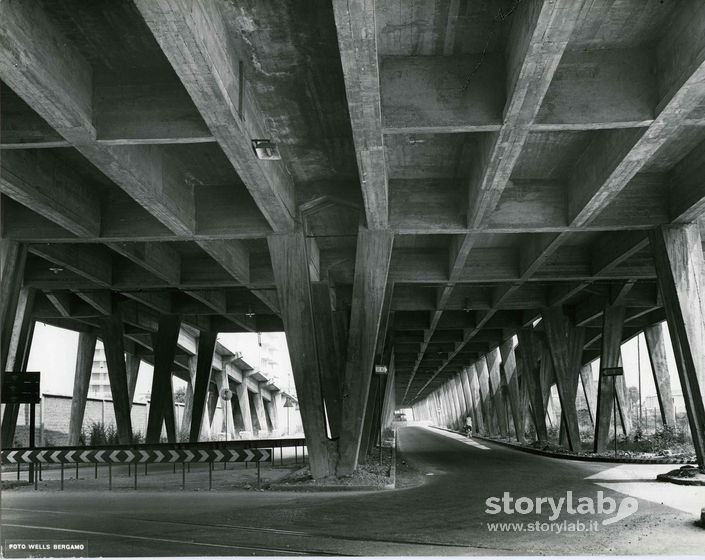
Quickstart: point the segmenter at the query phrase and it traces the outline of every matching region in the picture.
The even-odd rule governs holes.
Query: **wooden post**
[[[659,323],[645,329],[644,332],[656,390],[662,421],[664,425],[675,427],[676,423],[675,407],[674,406],[667,360],[666,357],[666,349],[663,324]]]
[[[570,451],[581,451],[580,434],[576,403],[578,385],[580,378],[580,365],[582,358],[585,336],[585,329],[575,326],[559,307],[553,307],[542,310],[542,315],[547,337],[547,341],[554,367],[555,376],[561,407],[561,415]]]
[[[159,317],[158,331],[152,334],[152,343],[154,351],[154,367],[150,406],[146,438],[146,443],[159,443],[163,424],[166,419],[167,433],[170,443],[176,434],[170,434],[170,422],[169,418],[173,419],[173,398],[171,378],[181,321],[179,315],[165,314]]]
[[[327,438],[320,373],[318,364],[315,329],[313,320],[306,241],[302,231],[292,233],[275,235],[268,238],[268,242],[281,310],[298,398],[303,425],[309,447],[311,472],[314,478],[321,478],[334,474],[337,460],[337,446]],[[243,409],[243,417],[247,415]]]
[[[602,370],[608,368],[619,367],[621,356],[620,350],[625,312],[624,306],[606,306],[603,316],[603,328],[601,358],[596,412],[594,446],[594,452],[606,451],[609,440],[609,433],[615,396],[613,387],[614,379],[603,375]]]
[[[360,446],[362,431],[374,362],[375,353],[393,245],[393,233],[388,230],[371,230],[361,227],[358,233],[350,324],[348,336],[347,357],[343,390],[343,399],[340,441],[340,457],[337,468],[338,476],[350,475],[356,468]]]
[[[672,343],[695,450],[700,467],[705,467],[705,261],[702,249],[702,241],[698,225],[694,223],[680,226],[662,226],[649,235],[660,289],[663,299]]]
[[[79,333],[76,364],[70,415],[68,445],[73,446],[78,446],[82,428],[86,403],[94,357],[97,338],[95,334],[83,333]]]

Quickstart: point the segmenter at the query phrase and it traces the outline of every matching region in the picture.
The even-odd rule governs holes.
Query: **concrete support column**
[[[325,477],[334,474],[337,460],[337,446],[327,438],[323,394],[318,362],[315,330],[312,309],[306,240],[302,231],[293,233],[271,236],[268,241],[281,312],[284,325],[304,430],[306,434],[311,471],[314,478]],[[247,418],[247,413],[241,409],[243,418]]]
[[[243,430],[252,434],[254,434],[254,429],[252,419],[252,414],[250,405],[249,392],[247,388],[246,378],[244,374],[242,383],[236,385],[235,390],[241,415],[242,415]]]
[[[554,367],[555,377],[561,406],[563,429],[567,438],[567,442],[571,451],[581,451],[579,423],[576,406],[577,391],[580,378],[580,368],[585,338],[585,329],[575,326],[559,307],[553,307],[542,310],[542,316],[546,332],[548,346]]]
[[[619,367],[621,360],[621,345],[625,311],[623,306],[606,306],[603,316],[603,330],[599,380],[596,413],[594,445],[595,452],[601,452],[606,450],[608,446],[613,415],[616,383],[616,378],[603,375],[603,369]]]
[[[697,223],[679,226],[662,226],[650,234],[650,241],[656,267],[659,286],[663,299],[672,344],[696,454],[701,467],[705,467],[705,258],[703,254],[700,231]]]
[[[394,413],[396,405],[395,400],[395,357],[394,351],[392,348],[390,365],[389,363],[388,372],[385,379],[385,391],[384,395],[381,421],[383,430],[390,428],[394,419]]]
[[[186,383],[183,412],[181,422],[181,427],[179,435],[179,441],[189,441],[191,427],[192,423],[193,405],[194,390],[197,366],[197,356],[193,356],[188,359],[189,373],[189,378]]]
[[[25,244],[7,240],[0,240],[1,256],[0,264],[2,269],[0,273],[0,313],[0,331],[2,335],[0,339],[0,365],[8,371],[8,355],[12,334],[15,329],[18,307],[18,303],[22,289],[22,283],[27,253]]]
[[[280,402],[281,396],[279,391],[272,391],[271,396],[271,401],[267,403],[269,414],[272,424],[272,429],[274,434],[280,434],[280,425],[278,411],[280,406]]]
[[[517,334],[519,343],[518,349],[520,358],[519,363],[523,371],[522,375],[526,382],[532,418],[538,441],[544,443],[548,441],[548,436],[546,422],[546,411],[541,382],[540,370],[538,366],[539,346],[538,337],[533,329],[524,328],[518,330]]]
[[[663,425],[676,426],[676,418],[671,386],[670,377],[666,355],[666,349],[663,323],[659,323],[645,329],[644,332],[651,366]]]
[[[339,450],[340,454],[337,470],[338,475],[351,475],[357,464],[368,397],[382,312],[393,243],[393,233],[388,230],[371,230],[361,227],[358,233],[355,270],[351,309],[350,327],[348,335],[347,356],[343,394],[343,406]]]
[[[189,442],[198,442],[201,435],[204,416],[208,394],[208,389],[210,382],[213,358],[217,337],[217,333],[204,331],[199,335],[195,369],[195,375],[192,376],[193,382],[193,400],[191,408],[189,423],[184,422],[183,425],[189,427]]]
[[[504,394],[502,388],[501,375],[500,371],[501,367],[500,349],[496,347],[486,355],[486,357],[489,375],[492,407],[494,412],[494,420],[496,429],[502,437],[506,437],[508,434],[507,409]]]
[[[468,374],[470,381],[475,409],[475,418],[477,422],[474,428],[475,432],[482,434],[486,433],[487,428],[486,427],[484,407],[480,386],[479,375],[476,364],[475,363],[468,365]]]
[[[323,394],[331,437],[335,438],[339,437],[342,411],[342,398],[341,389],[342,375],[336,351],[335,336],[331,306],[331,291],[328,282],[311,282],[311,296],[318,353],[319,364]]]
[[[268,425],[266,419],[264,404],[261,392],[258,389],[258,392],[252,394],[252,400],[254,405],[255,413],[259,426],[258,436],[261,437],[269,432]]]
[[[591,422],[594,429],[595,422],[597,391],[594,383],[594,379],[591,364],[586,364],[581,367],[580,372],[581,383],[587,406]]]
[[[131,408],[131,402],[129,398],[128,385],[125,357],[124,334],[122,318],[118,312],[102,319],[102,337],[108,372],[119,440],[121,444],[132,444],[132,429],[130,412]]]
[[[78,446],[82,429],[86,403],[94,357],[97,338],[95,334],[89,333],[79,333],[76,364],[69,422],[68,446]]]
[[[128,387],[128,398],[131,406],[134,401],[134,398],[140,364],[141,361],[139,357],[132,353],[128,352],[125,357],[126,365],[126,371]]]
[[[455,385],[451,377],[446,383],[446,387],[454,410],[453,429],[460,429],[464,421],[463,412],[456,386]]]
[[[19,292],[14,310],[14,319],[10,332],[2,332],[3,343],[7,342],[5,371],[26,371],[33,335],[35,322],[32,317],[32,312],[35,292],[33,288],[22,288]],[[4,408],[2,420],[1,440],[4,447],[13,446],[20,404],[8,403]]]
[[[524,416],[521,401],[516,360],[514,349],[514,341],[512,337],[502,344],[500,351],[503,366],[502,371],[504,378],[504,382],[508,388],[509,400],[516,437],[520,443],[524,443],[525,439],[524,434]]]
[[[379,415],[379,406],[380,396],[378,375],[374,375],[371,381],[363,428],[361,437],[360,450],[359,456],[360,460],[365,461],[370,449],[374,446],[376,421]]]
[[[473,423],[473,431],[477,431],[479,424],[477,416],[477,410],[472,389],[467,366],[461,370],[460,376],[462,387],[468,406],[469,414],[471,415]]]
[[[222,413],[221,419],[221,423],[215,427],[218,433],[225,432],[225,439],[228,440],[234,439],[235,435],[235,430],[232,400],[225,400],[220,397],[225,389],[230,389],[230,385],[225,364],[222,370],[213,372],[212,376],[216,383],[217,387],[217,402],[220,404]],[[246,379],[243,374],[243,385],[246,385]]]
[[[493,408],[491,404],[491,398],[489,380],[489,375],[486,358],[483,355],[475,364],[477,371],[477,375],[479,386],[482,413],[484,420],[484,426],[487,434],[496,435],[497,431],[496,422],[495,423]]]
[[[157,332],[152,334],[152,342],[154,353],[154,366],[151,399],[146,439],[147,443],[159,443],[163,424],[166,424],[168,442],[172,443],[176,442],[173,402],[172,374],[181,322],[180,317],[176,315],[166,314],[160,317]]]

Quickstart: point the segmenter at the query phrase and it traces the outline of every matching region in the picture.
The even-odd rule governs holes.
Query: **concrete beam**
[[[333,0],[333,7],[346,92],[361,185],[368,227],[372,230],[388,228],[388,205],[389,195],[382,127],[379,72],[375,22],[375,4],[373,0],[359,0],[351,3],[346,0]]]

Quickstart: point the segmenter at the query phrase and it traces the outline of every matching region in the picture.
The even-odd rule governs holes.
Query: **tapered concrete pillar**
[[[179,441],[189,441],[192,422],[194,389],[197,367],[197,356],[193,356],[188,359],[189,373],[189,377],[186,383],[183,411],[181,421],[181,427],[179,437]]]
[[[509,399],[516,438],[520,443],[524,443],[525,439],[524,434],[524,420],[519,387],[516,359],[514,349],[514,341],[512,337],[502,344],[500,351],[503,367],[501,371],[504,377],[504,382],[508,389]]]
[[[597,390],[594,381],[592,368],[590,364],[586,364],[581,367],[580,373],[582,390],[586,401],[591,422],[594,429],[595,421],[597,394]]]
[[[453,378],[450,378],[446,383],[447,389],[452,402],[453,407],[454,411],[453,429],[461,429],[462,425],[464,422],[464,416],[460,400]]]
[[[483,434],[487,432],[484,408],[480,386],[479,375],[476,363],[474,363],[469,365],[467,369],[471,387],[476,414],[475,418],[477,422],[474,429],[477,433]]]
[[[79,445],[85,410],[97,338],[95,334],[90,333],[79,333],[74,381],[69,422],[69,429],[68,446],[74,446]]]
[[[208,388],[210,382],[213,358],[217,339],[217,333],[204,331],[200,333],[198,341],[197,354],[195,361],[195,372],[192,377],[193,381],[193,403],[191,409],[189,423],[184,422],[184,426],[189,426],[189,441],[196,442],[201,438],[202,426],[208,394]]]
[[[502,437],[506,437],[508,434],[507,412],[505,400],[502,388],[500,369],[501,363],[499,348],[493,348],[485,357],[487,364],[489,376],[491,396],[490,402],[493,410],[494,423],[496,430]]]
[[[603,327],[602,344],[596,413],[594,445],[594,452],[601,452],[606,450],[609,442],[611,425],[615,403],[615,390],[617,378],[613,376],[605,376],[603,372],[605,368],[612,368],[619,367],[621,360],[621,345],[625,311],[624,307],[618,306],[606,306],[603,316]]]
[[[264,408],[266,417],[268,421],[268,429],[272,435],[276,435],[278,431],[278,426],[276,420],[276,415],[275,408],[273,404],[272,400],[263,399]]]
[[[311,470],[313,478],[321,478],[334,474],[337,461],[337,445],[327,438],[323,394],[317,356],[316,337],[312,309],[307,249],[303,232],[299,231],[294,233],[271,236],[268,241],[282,318],[286,332],[287,343],[299,402],[303,426],[306,435]],[[248,416],[243,409],[243,417]]]
[[[472,390],[470,378],[468,372],[468,366],[462,369],[460,376],[462,388],[469,406],[469,414],[471,415],[473,423],[473,431],[477,431],[479,425],[477,405],[474,399],[474,395]]]
[[[338,361],[336,350],[335,337],[331,307],[331,292],[328,282],[311,282],[311,294],[317,345],[322,388],[329,428],[332,439],[340,436],[340,426],[342,411],[342,398],[341,391],[343,372]]]
[[[21,288],[14,309],[14,320],[9,334],[3,331],[1,339],[7,343],[5,371],[26,371],[33,335],[35,323],[32,314],[35,292],[33,288]],[[12,403],[7,403],[4,408],[2,420],[1,440],[5,448],[13,445],[20,405]]]
[[[127,375],[125,359],[124,334],[122,318],[118,312],[102,319],[101,326],[102,338],[106,359],[118,435],[121,444],[132,444],[132,429],[130,412],[131,404],[129,396]]]
[[[269,430],[267,422],[263,399],[260,391],[252,394],[252,400],[254,405],[254,409],[257,420],[259,427],[258,436],[262,437],[267,434]]]
[[[664,330],[663,324],[660,323],[644,329],[644,333],[654,380],[661,417],[663,424],[674,427],[676,424],[676,418],[667,359]]]
[[[128,398],[131,405],[134,401],[134,397],[135,393],[139,370],[141,359],[133,353],[128,352],[125,357],[126,365],[126,371],[128,386]]]
[[[242,418],[243,427],[244,431],[254,434],[254,428],[252,420],[252,413],[250,403],[249,392],[247,388],[246,378],[243,374],[243,382],[236,385],[235,392],[237,398],[240,411]]]
[[[546,423],[546,414],[545,403],[541,383],[540,369],[538,365],[538,358],[540,354],[540,345],[534,329],[519,329],[517,333],[518,341],[518,350],[520,359],[518,363],[522,369],[522,375],[526,382],[531,414],[538,441],[544,443],[548,441],[548,435]]]
[[[343,406],[339,450],[340,454],[337,470],[338,475],[351,475],[357,464],[363,425],[374,363],[376,347],[393,244],[393,232],[386,230],[368,230],[361,227],[358,233],[356,254],[355,275],[353,287],[350,324],[348,336],[347,357],[343,390]]]
[[[280,402],[281,396],[279,391],[272,391],[271,396],[271,401],[265,402],[272,424],[272,430],[274,434],[279,434],[281,429],[278,412],[280,406]]]
[[[491,397],[489,379],[489,373],[485,357],[483,356],[475,363],[479,385],[480,393],[481,405],[486,433],[493,435],[497,435],[498,431],[491,401]]]
[[[547,338],[547,343],[553,363],[555,376],[561,407],[562,420],[570,451],[581,451],[580,431],[576,405],[577,391],[580,378],[580,369],[585,338],[584,328],[576,327],[559,306],[542,310],[542,316]]]
[[[701,467],[705,466],[705,261],[702,248],[702,242],[698,223],[679,226],[663,226],[650,233],[650,241],[660,289],[663,299],[672,344],[696,454]]]
[[[359,460],[365,461],[368,453],[373,446],[373,442],[375,439],[375,433],[376,419],[379,413],[379,402],[380,398],[379,383],[379,375],[374,375],[371,381],[367,406],[366,408],[365,419],[361,438]]]
[[[176,442],[175,430],[171,429],[174,414],[173,407],[172,374],[181,322],[180,316],[167,314],[160,317],[157,332],[152,334],[152,342],[154,353],[154,366],[150,406],[146,439],[147,443],[159,443],[162,431],[163,423],[166,423],[167,431],[167,437],[170,442]]]
[[[452,380],[456,394],[458,398],[460,404],[461,416],[461,425],[460,429],[464,429],[465,424],[465,420],[470,413],[470,406],[467,400],[462,384],[461,374],[459,372],[453,376]]]
[[[383,401],[382,415],[381,419],[382,423],[382,429],[385,430],[391,427],[394,419],[394,412],[396,407],[395,398],[395,356],[394,351],[392,348],[390,365],[388,367],[388,372],[384,381],[385,391]]]
[[[15,329],[19,298],[22,290],[22,283],[27,253],[25,244],[7,240],[0,240],[0,245],[2,257],[0,261],[1,270],[0,275],[0,315],[0,355],[0,365],[8,371],[12,370],[8,366],[8,355],[12,333]],[[30,292],[26,292],[24,298],[26,299],[26,295]],[[26,302],[21,305],[26,306]]]

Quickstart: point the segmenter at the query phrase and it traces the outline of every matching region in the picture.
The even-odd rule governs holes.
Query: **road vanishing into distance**
[[[73,491],[55,492],[9,491],[2,495],[2,543],[71,543],[85,546],[78,555],[92,556],[399,555],[628,554],[702,554],[705,550],[705,530],[695,523],[705,502],[705,487],[687,487],[654,482],[654,475],[672,468],[667,465],[621,465],[560,460],[524,453],[479,440],[473,440],[432,428],[409,426],[398,431],[398,489],[378,492],[283,492],[268,491],[188,492]],[[19,551],[3,550],[7,556],[23,555]]]

